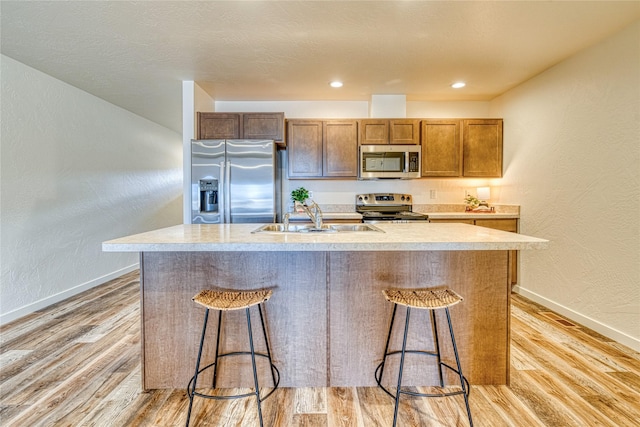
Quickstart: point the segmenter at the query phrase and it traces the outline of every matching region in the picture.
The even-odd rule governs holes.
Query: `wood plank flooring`
[[[134,272],[2,327],[0,331],[0,426],[179,426],[185,423],[188,400],[184,389],[141,392],[140,366],[139,289],[138,274]],[[515,294],[512,299],[511,386],[473,386],[470,398],[475,426],[639,426],[640,422],[640,354]],[[392,425],[393,400],[377,388],[279,388],[263,405],[265,426],[352,426],[363,427]],[[462,397],[443,399],[401,399],[400,426],[468,426]],[[255,402],[251,399],[227,401],[204,401],[200,399],[195,402],[192,425],[211,426],[257,426]]]

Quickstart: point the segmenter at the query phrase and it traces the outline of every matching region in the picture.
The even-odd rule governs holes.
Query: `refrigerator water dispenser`
[[[212,179],[208,180],[199,180],[200,194],[200,212],[209,213],[218,212],[218,180]]]

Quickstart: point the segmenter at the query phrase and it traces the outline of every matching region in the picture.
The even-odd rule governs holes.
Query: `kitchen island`
[[[376,224],[383,232],[303,233],[252,233],[260,224],[181,225],[104,242],[103,251],[131,251],[140,253],[141,278],[142,378],[144,389],[184,388],[192,375],[204,310],[190,300],[201,289],[214,287],[236,289],[272,288],[275,293],[264,309],[274,360],[281,373],[281,387],[332,386],[375,386],[373,372],[381,359],[392,307],[383,297],[380,290],[391,287],[410,288],[448,286],[464,297],[464,301],[451,310],[458,345],[465,374],[472,384],[509,384],[509,317],[508,250],[544,249],[549,242],[533,237],[464,224]],[[228,313],[222,344],[225,352],[246,347],[246,323],[242,311]],[[241,376],[218,378],[220,386],[236,387],[252,384],[250,361],[242,357],[221,361],[222,370]],[[407,359],[405,375],[407,385],[435,384],[436,373],[416,369],[416,363],[425,360]],[[417,310],[412,316],[412,324],[428,324],[425,310]],[[431,339],[415,335],[413,341],[430,347]],[[204,353],[210,359],[215,350],[210,339]],[[443,358],[449,361],[452,353],[446,341]],[[396,330],[396,347],[402,334]],[[215,332],[215,320],[208,331]]]

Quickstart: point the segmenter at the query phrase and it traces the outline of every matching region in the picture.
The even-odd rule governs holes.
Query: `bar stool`
[[[226,291],[204,290],[193,297],[193,301],[206,308],[194,375],[190,380],[187,388],[187,392],[190,399],[186,425],[189,426],[194,397],[223,400],[256,396],[260,426],[263,426],[261,402],[270,396],[278,387],[280,379],[279,371],[272,362],[270,349],[267,337],[261,305],[272,297],[272,290],[238,291]],[[213,366],[213,377],[212,388],[216,388],[218,360],[223,357],[236,356],[240,355],[251,355],[254,384],[254,390],[248,393],[236,395],[212,395],[201,393],[196,391],[197,382],[199,374]],[[223,311],[245,309],[247,323],[250,351],[239,351],[220,354],[220,336]],[[214,362],[200,369],[200,364],[210,310],[219,310],[215,357]],[[256,356],[266,357],[269,362],[274,388],[262,397],[260,396],[256,362]],[[266,353],[255,352],[251,322],[250,308],[257,304],[266,347]]]
[[[468,399],[470,388],[468,380],[463,376],[449,311],[449,307],[461,302],[463,298],[450,289],[423,289],[419,290],[397,289],[389,289],[382,292],[387,301],[393,303],[393,311],[382,362],[377,366],[375,373],[376,382],[387,394],[395,399],[395,404],[393,426],[396,427],[400,394],[422,397],[440,397],[453,396],[462,394],[465,402],[469,423],[473,427],[472,417]],[[434,394],[413,392],[401,389],[404,363],[406,353],[434,356],[437,362],[440,387],[444,387],[443,367],[457,373],[460,380],[461,390],[449,392],[442,391]],[[412,308],[429,310],[430,314],[434,346],[434,351],[416,350],[406,350],[410,314]],[[457,369],[447,364],[441,360],[440,346],[439,345],[435,312],[438,309],[445,309],[451,340],[456,362]],[[407,306],[402,349],[397,351],[389,351],[389,344],[398,305]],[[381,384],[382,378],[387,357],[396,354],[401,354],[396,393],[394,394]]]

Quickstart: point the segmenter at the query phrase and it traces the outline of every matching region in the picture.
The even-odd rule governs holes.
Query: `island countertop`
[[[374,224],[384,232],[349,232],[310,234],[304,233],[251,233],[262,224],[235,224],[179,225],[115,239],[102,243],[102,251],[115,252],[209,252],[258,251],[262,252],[285,251],[438,251],[513,250],[546,249],[548,245],[548,240],[519,234],[465,224],[451,223],[407,223],[401,224]]]

